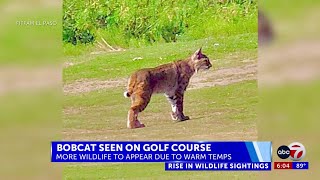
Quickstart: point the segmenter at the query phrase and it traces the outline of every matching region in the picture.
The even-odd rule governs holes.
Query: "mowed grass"
[[[68,180],[79,179],[140,179],[148,180],[153,179],[159,180],[170,179],[178,180],[193,179],[247,179],[257,179],[257,173],[251,172],[213,172],[205,171],[197,172],[183,171],[179,172],[169,171],[164,172],[164,163],[130,163],[128,164],[107,164],[81,165],[70,165],[64,168],[64,179]]]
[[[232,139],[234,140],[255,139],[256,112],[255,107],[257,103],[257,86],[256,81],[248,81],[225,86],[221,86],[187,91],[185,95],[185,114],[190,116],[192,120],[176,123],[172,121],[170,116],[171,108],[165,97],[159,94],[153,96],[149,105],[140,115],[140,120],[147,126],[146,128],[129,130],[126,126],[127,112],[130,106],[130,100],[123,97],[123,89],[107,89],[88,93],[80,95],[70,95],[66,97],[64,111],[64,128],[65,134],[64,139],[69,140],[228,140]]]
[[[215,68],[220,68],[236,66],[243,64],[243,60],[257,60],[257,33],[247,33],[245,34],[232,35],[234,36],[209,38],[184,42],[158,44],[154,46],[138,48],[133,48],[120,52],[114,52],[96,55],[70,56],[66,58],[66,61],[75,64],[64,69],[63,74],[64,83],[70,83],[80,79],[112,79],[124,77],[127,77],[134,71],[141,68],[151,67],[181,59],[187,58],[199,48],[203,46],[203,51],[212,61]],[[132,60],[139,57],[143,59],[137,60]]]
[[[144,112],[140,114],[140,120],[146,124],[146,128],[130,130],[126,128],[126,121],[127,111],[130,105],[130,100],[122,97],[122,89],[109,89],[78,95],[67,96],[64,105],[64,140],[103,140],[108,141],[127,140],[131,141],[138,140],[162,140],[166,141],[173,140],[205,140],[209,141],[222,140],[256,140],[257,136],[256,131],[256,105],[258,101],[257,94],[257,86],[256,81],[247,81],[225,86],[221,86],[187,91],[185,97],[185,113],[191,117],[191,120],[174,124],[170,117],[170,106],[163,95],[154,95],[149,105]],[[67,179],[213,179],[256,179],[256,173],[250,172],[164,172],[164,163],[138,163],[116,164],[87,164],[70,164],[64,167],[64,178]]]
[[[189,140],[205,140],[209,141],[224,140],[257,140],[257,120],[256,105],[258,101],[257,94],[257,82],[253,80],[222,86],[204,88],[200,89],[188,90],[185,95],[185,114],[191,117],[191,120],[178,123],[172,121],[170,115],[171,108],[165,97],[160,94],[153,95],[150,103],[144,112],[138,117],[147,127],[140,129],[126,129],[127,113],[130,106],[130,100],[123,97],[124,88],[111,88],[77,94],[69,94],[65,96],[63,119],[63,140],[91,140],[110,141],[161,140],[166,141]],[[64,68],[63,75],[64,84],[68,84],[80,79],[92,80],[99,79],[106,80],[127,77],[134,71],[141,68],[152,67],[179,59],[185,59],[198,48],[203,46],[203,52],[210,57],[214,67],[211,71],[218,69],[244,65],[250,63],[255,63],[257,59],[257,33],[248,33],[225,37],[210,38],[184,42],[160,44],[149,47],[127,49],[126,51],[109,53],[97,55],[70,56],[65,59],[75,65]],[[64,169],[64,179],[214,179],[256,179],[256,173],[250,172],[164,172],[164,163],[144,163],[110,164],[106,163],[100,164],[67,164]],[[142,60],[132,61],[134,57],[142,57]],[[195,75],[201,76],[201,73]]]

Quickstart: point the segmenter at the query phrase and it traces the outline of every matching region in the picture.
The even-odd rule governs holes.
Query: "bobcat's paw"
[[[171,114],[172,120],[177,121],[185,121],[190,119],[189,116],[179,115],[175,114],[177,113],[173,113]]]
[[[137,120],[135,122],[135,128],[141,128],[145,127],[145,125],[139,122],[141,121]]]
[[[185,116],[185,120],[189,120],[190,119],[189,116]]]
[[[127,127],[130,129],[141,128],[145,127],[145,125],[141,123],[139,123],[141,122],[137,120],[131,123],[129,121]]]
[[[189,116],[182,116],[182,117],[178,119],[181,121],[185,121],[190,119]]]
[[[172,120],[176,121],[177,119],[178,121],[178,115],[177,117],[176,113],[172,112],[171,114]]]

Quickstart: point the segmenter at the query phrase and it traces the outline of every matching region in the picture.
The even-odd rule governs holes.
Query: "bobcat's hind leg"
[[[145,94],[140,95],[136,94],[134,98],[132,98],[132,104],[128,113],[128,118],[127,127],[132,129],[135,128],[141,128],[145,127],[145,125],[141,123],[138,119],[138,113],[142,112],[146,107],[148,104],[150,100],[151,95]],[[143,95],[145,96],[142,96]]]
[[[131,129],[137,128],[141,128],[146,126],[140,122],[137,117],[138,117],[138,112],[131,108],[130,109],[128,113],[127,127]]]

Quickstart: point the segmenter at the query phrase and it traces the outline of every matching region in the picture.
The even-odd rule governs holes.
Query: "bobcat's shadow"
[[[179,123],[189,121],[200,119],[205,118],[205,116],[198,116],[198,117],[187,119],[189,120],[180,120],[172,121],[175,123]]]

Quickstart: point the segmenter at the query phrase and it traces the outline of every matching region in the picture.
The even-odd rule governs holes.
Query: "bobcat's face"
[[[203,55],[203,58],[200,59],[195,62],[195,69],[200,70],[200,69],[207,70],[212,67],[212,63],[211,65],[209,58],[207,56]]]
[[[209,58],[206,55],[202,54],[201,49],[200,49],[194,53],[192,57],[192,59],[194,66],[196,72],[201,69],[206,70],[207,70],[212,67],[212,63],[211,65]]]

